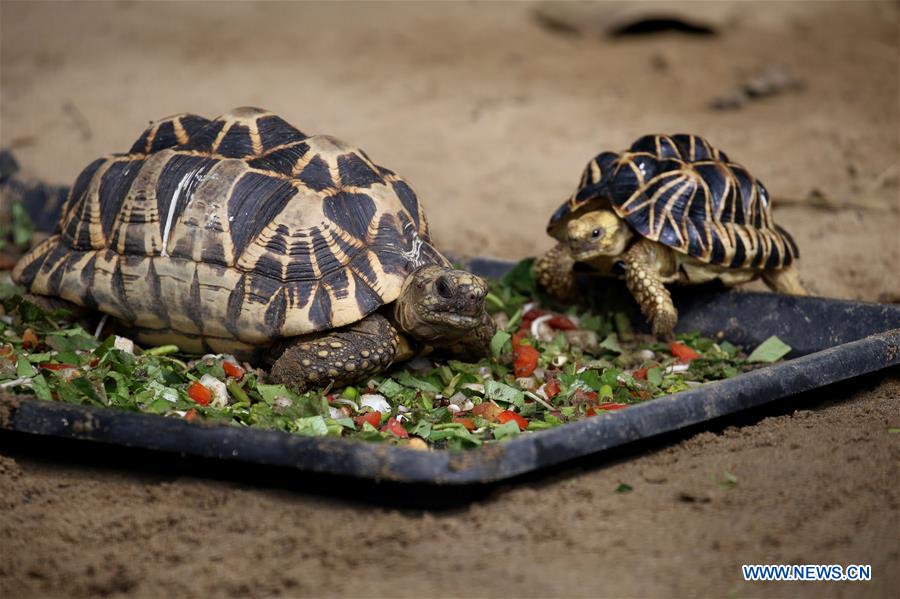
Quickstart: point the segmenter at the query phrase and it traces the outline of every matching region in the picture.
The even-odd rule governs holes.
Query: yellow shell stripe
[[[635,154],[624,156],[625,163],[621,166],[631,168],[640,182],[639,188],[617,209],[623,217],[646,208],[648,213],[648,238],[657,242],[667,221],[680,239],[672,248],[688,254],[689,242],[688,228],[691,206],[701,196],[706,214],[715,215],[706,220],[704,229],[698,230],[701,254],[693,256],[705,262],[712,262],[713,239],[717,238],[723,246],[725,258],[719,262],[730,265],[736,255],[738,237],[744,248],[744,260],[737,267],[751,267],[757,256],[762,256],[755,268],[763,268],[774,250],[778,257],[774,268],[782,268],[790,251],[787,242],[771,225],[771,216],[759,193],[759,188],[755,180],[745,208],[740,202],[739,187],[730,167],[723,169],[725,188],[717,209],[713,209],[712,190],[691,164],[686,164],[683,169],[662,173],[652,180],[671,179],[657,187],[652,195],[647,196],[644,190],[651,183],[644,181],[642,174],[633,161]],[[752,222],[755,214],[760,214],[761,227],[733,222],[737,211],[742,209],[745,222]],[[674,219],[672,207],[683,202],[685,205],[679,222]],[[716,161],[699,161],[695,165],[715,165]],[[728,167],[739,165],[728,163]],[[691,153],[697,150],[692,146]]]
[[[656,135],[638,138],[627,151],[618,154],[603,152],[590,161],[582,172],[578,188],[553,215],[548,226],[548,233],[562,242],[565,238],[565,222],[585,210],[612,207],[624,218],[646,210],[646,235],[658,242],[668,223],[677,239],[667,239],[675,250],[692,255],[702,261],[733,267],[782,268],[795,258],[795,247],[789,237],[774,225],[768,196],[764,186],[743,168],[701,137],[693,135]],[[618,192],[613,188],[595,187],[606,177],[621,177],[631,191],[623,201],[609,196]],[[638,164],[656,165],[662,161],[679,163],[681,167],[655,174],[645,173]],[[682,205],[679,218],[677,223],[673,208]],[[702,217],[698,215],[697,202],[702,202]],[[678,179],[683,181],[683,186],[673,189]]]

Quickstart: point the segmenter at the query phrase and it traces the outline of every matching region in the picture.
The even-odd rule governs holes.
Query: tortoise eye
[[[445,277],[439,277],[436,282],[436,289],[439,295],[444,298],[449,299],[452,297],[452,291],[451,287],[449,283]]]
[[[592,238],[597,239],[601,237],[603,233],[603,229],[594,229],[592,232]]]

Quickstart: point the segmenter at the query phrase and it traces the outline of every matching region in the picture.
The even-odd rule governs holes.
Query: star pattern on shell
[[[151,123],[127,152],[96,159],[77,178],[64,205],[59,230],[21,260],[13,276],[34,293],[54,296],[107,313],[137,329],[144,342],[165,343],[177,337],[187,351],[227,351],[353,323],[397,298],[404,278],[422,264],[450,264],[432,245],[423,208],[411,186],[396,173],[373,162],[365,152],[328,135],[308,135],[271,112],[245,106],[212,120],[185,113]]]

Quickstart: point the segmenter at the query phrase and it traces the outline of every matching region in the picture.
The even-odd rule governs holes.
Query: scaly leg
[[[762,277],[767,286],[772,290],[777,293],[805,296],[809,294],[802,284],[796,270],[792,265],[788,267],[780,270],[771,270],[763,272]]]
[[[546,290],[550,295],[559,299],[571,299],[575,297],[576,293],[575,279],[573,269],[575,262],[568,247],[561,243],[536,259],[533,268],[537,283]]]
[[[330,383],[339,386],[350,384],[380,372],[389,367],[397,354],[401,339],[399,331],[381,314],[372,314],[358,322],[338,329],[317,334],[307,335],[289,341],[270,371],[270,380],[303,390],[313,386],[324,386]]]
[[[663,337],[671,334],[677,322],[678,315],[670,296],[660,277],[660,264],[664,257],[659,253],[671,251],[651,241],[641,240],[623,254],[626,273],[626,285],[640,306],[642,312],[651,324],[653,334]]]

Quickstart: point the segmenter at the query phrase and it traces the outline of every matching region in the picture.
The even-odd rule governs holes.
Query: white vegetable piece
[[[293,403],[292,399],[282,396],[276,396],[273,401],[274,406],[281,409],[285,409],[291,407]]]
[[[204,374],[199,382],[213,393],[213,398],[210,404],[212,407],[223,408],[228,405],[228,394],[226,384],[218,379],[209,374]]]
[[[522,377],[516,378],[516,384],[522,389],[529,390],[533,390],[536,386],[537,382],[535,377],[531,376],[527,377]]]
[[[533,337],[542,341],[547,342],[552,341],[555,335],[553,329],[546,323],[555,316],[551,314],[547,314],[537,318],[532,322],[530,332]]]
[[[474,408],[473,402],[462,393],[458,392],[449,399],[450,403],[447,408],[453,412],[466,411]]]
[[[334,403],[339,404],[346,405],[352,407],[355,412],[357,412],[360,410],[360,406],[355,402],[347,398],[342,397],[338,397],[333,400]]]
[[[642,349],[636,354],[639,359],[644,360],[650,360],[655,358],[655,354],[652,350],[646,349]]]
[[[119,336],[115,336],[114,341],[114,348],[121,351],[134,355],[134,342],[127,338]]]
[[[367,406],[381,413],[391,413],[391,407],[385,397],[379,394],[364,394],[360,396],[360,407],[364,407]]]

